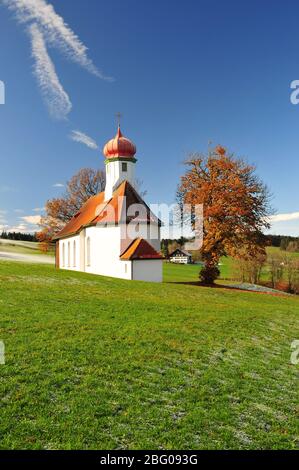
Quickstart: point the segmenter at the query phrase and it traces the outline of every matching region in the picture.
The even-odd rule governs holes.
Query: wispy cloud
[[[43,212],[45,209],[45,207],[40,207],[42,208],[36,207],[38,208],[34,208],[33,211],[36,212]]]
[[[80,131],[76,130],[72,130],[72,131],[69,137],[74,141],[77,142],[81,143],[92,149],[96,150],[98,147],[97,143],[90,137],[84,133]]]
[[[22,209],[14,209],[14,212],[17,213],[22,213],[25,211]]]
[[[270,217],[270,222],[277,222],[294,220],[299,219],[299,212],[293,212],[291,213],[287,213],[277,214]]]
[[[66,57],[79,65],[98,77],[107,80],[112,80],[104,75],[93,63],[87,54],[87,48],[79,38],[65,22],[63,18],[57,13],[52,5],[43,0],[3,0],[3,3],[8,6],[11,10],[15,11],[18,21],[22,23],[36,23],[44,35],[47,41],[53,46],[58,48]]]
[[[64,187],[64,184],[60,183],[56,183],[52,185],[54,186],[52,187],[60,188]]]
[[[41,217],[40,215],[27,215],[29,216],[24,216],[20,217],[20,219],[28,224],[33,225],[38,225],[40,223]]]
[[[50,113],[54,118],[61,119],[65,119],[71,110],[72,106],[70,99],[68,95],[63,88],[56,73],[54,64],[48,54],[43,35],[36,24],[32,24],[29,29],[30,37],[31,35],[32,53],[35,60],[34,73],[36,77],[43,96]]]

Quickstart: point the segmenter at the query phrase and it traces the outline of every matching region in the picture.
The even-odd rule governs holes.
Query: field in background
[[[0,262],[0,339],[5,342],[6,364],[0,366],[0,393],[1,399],[0,448],[19,449],[140,449],[295,449],[298,445],[296,413],[298,366],[290,365],[291,341],[299,338],[298,317],[299,298],[290,296],[276,296],[174,283],[154,284],[108,278],[81,273],[58,271],[52,266],[5,262]],[[195,266],[170,266],[165,276],[178,282],[195,277]]]
[[[201,268],[200,264],[188,265],[184,265],[165,263],[164,266],[164,279],[168,282],[174,281],[187,282],[194,282],[198,281],[198,275]],[[235,280],[237,272],[235,262],[230,256],[221,258],[219,267],[220,271],[220,280]],[[275,247],[268,247],[267,252],[268,256],[274,255],[281,256],[289,256],[293,258],[299,259],[299,252],[294,253],[283,251]],[[269,267],[266,263],[263,269],[261,279],[264,283],[270,281],[270,274]]]
[[[45,253],[40,250],[39,243],[35,242],[26,241],[12,240],[4,239],[0,238],[0,253],[7,253],[23,255],[46,255],[54,258],[54,250],[52,247],[49,252]]]
[[[270,255],[276,254],[275,255],[279,254],[283,255],[286,254],[290,256],[295,258],[299,258],[299,252],[290,252],[281,250],[279,247],[268,247],[267,249],[267,253]]]
[[[30,254],[38,254],[42,253],[40,252],[38,243],[34,242],[25,241],[13,240],[1,239],[0,237],[0,251],[9,253]]]

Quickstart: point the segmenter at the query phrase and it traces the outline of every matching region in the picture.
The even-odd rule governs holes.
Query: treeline
[[[268,235],[269,243],[269,245],[276,247],[278,247],[282,250],[285,251],[294,252],[298,252],[299,250],[299,237],[286,236],[282,235]]]
[[[268,245],[271,246],[280,248],[282,251],[293,252],[299,252],[299,237],[288,236],[284,235],[267,235],[268,241]],[[184,248],[185,243],[194,240],[182,237],[179,239],[161,239],[161,250],[164,256],[166,257],[177,248]],[[195,260],[200,259],[200,254],[192,251],[193,259]]]
[[[247,282],[255,284],[268,285],[273,288],[295,294],[299,294],[299,258],[286,252],[275,251],[277,252],[268,254],[267,258],[263,257],[258,257],[246,260],[247,259],[235,259],[233,269],[233,279],[243,282]],[[270,278],[269,282],[265,282],[262,278],[263,271],[266,266],[266,268]]]
[[[28,241],[37,242],[36,234],[28,233],[14,232],[10,232],[2,231],[0,238],[5,239],[23,241]]]

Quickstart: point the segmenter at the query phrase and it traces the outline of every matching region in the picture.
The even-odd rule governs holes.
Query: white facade
[[[80,271],[81,264],[80,263],[80,235],[78,235],[59,241],[59,267],[65,269],[75,270]]]
[[[119,226],[106,227],[97,225],[85,228],[77,235],[59,240],[59,267],[62,269],[80,271],[100,275],[120,278],[130,280],[138,280],[156,282],[162,282],[162,260],[158,259],[140,260],[120,260],[121,244],[121,230],[125,230]]]
[[[180,264],[189,264],[190,262],[189,257],[185,256],[181,255],[183,256],[174,256],[169,258],[170,262]]]
[[[105,201],[111,199],[113,192],[116,188],[121,182],[126,180],[130,182],[133,187],[135,182],[135,161],[130,161],[124,157],[120,157],[119,159],[112,161],[106,160],[106,178],[105,197]]]
[[[63,269],[76,270],[96,274],[122,278],[125,279],[131,279],[131,261],[124,262],[120,260],[120,226],[110,227],[93,226],[82,230],[80,235],[63,239],[59,241],[59,267]],[[74,261],[74,252],[76,254]]]

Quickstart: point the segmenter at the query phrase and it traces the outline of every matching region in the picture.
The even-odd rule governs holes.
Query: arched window
[[[90,266],[91,264],[91,244],[90,237],[88,237],[86,243],[86,262],[87,266]]]
[[[62,246],[62,265],[64,268],[65,264],[65,244],[63,241]]]
[[[68,267],[72,266],[71,265],[71,258],[70,260],[71,256],[71,251],[70,242],[68,242]]]
[[[74,241],[73,244],[73,266],[76,267],[76,241]]]

